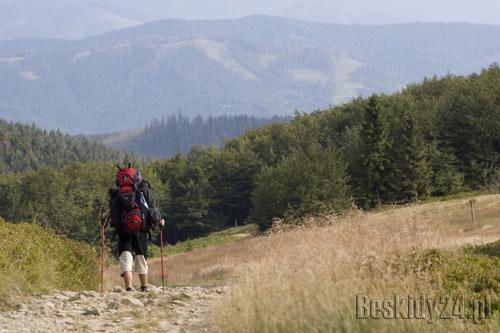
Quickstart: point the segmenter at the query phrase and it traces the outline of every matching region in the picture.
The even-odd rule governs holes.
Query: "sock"
[[[128,287],[130,288],[126,288],[126,291],[132,291],[132,288]]]

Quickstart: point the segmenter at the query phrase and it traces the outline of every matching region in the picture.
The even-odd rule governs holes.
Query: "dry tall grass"
[[[409,271],[405,265],[412,260],[422,260],[424,249],[437,248],[453,251],[467,244],[484,244],[500,239],[500,195],[475,197],[476,227],[471,224],[468,199],[397,207],[385,207],[383,211],[366,213],[354,212],[350,216],[340,219],[333,218],[311,219],[306,227],[206,248],[166,258],[167,278],[170,284],[235,283],[230,295],[213,309],[213,330],[217,332],[284,332],[381,331],[440,331],[469,330],[500,331],[498,320],[492,320],[480,325],[473,325],[471,321],[440,320],[431,325],[427,321],[395,320],[355,320],[355,294],[365,294],[375,298],[391,298],[394,294],[438,296],[446,292],[443,286],[444,281],[433,281],[428,273],[417,268]],[[160,284],[159,260],[151,260],[150,265],[153,284]],[[108,273],[108,284],[121,284],[115,266]],[[330,225],[310,227],[325,222]]]
[[[241,271],[250,263],[258,261],[267,255],[259,250],[261,244],[265,243],[265,238],[261,237],[237,240],[226,244],[211,246],[206,248],[194,250],[190,252],[165,257],[165,269],[167,284],[172,285],[216,285],[225,284],[229,281],[235,281]],[[121,285],[123,282],[119,275],[119,268],[115,263],[106,270],[106,285],[109,287],[116,285]],[[155,285],[161,285],[160,263],[160,259],[153,259],[148,261],[150,272],[150,282]]]
[[[418,258],[424,249],[433,248],[455,249],[466,244],[480,244],[500,239],[500,195],[476,197],[476,213],[478,225],[472,228],[467,200],[461,200],[403,207],[366,214],[359,214],[339,220],[331,220],[332,224],[326,227],[303,228],[254,240],[260,244],[254,248],[261,260],[253,260],[242,267],[241,280],[231,293],[214,311],[216,332],[270,332],[401,331],[498,330],[500,326],[498,320],[491,320],[479,325],[473,325],[471,321],[449,320],[437,320],[432,325],[423,320],[355,320],[355,294],[364,294],[374,298],[392,298],[394,294],[436,297],[447,292],[443,285],[447,281],[440,281],[419,267],[409,270],[411,258]]]

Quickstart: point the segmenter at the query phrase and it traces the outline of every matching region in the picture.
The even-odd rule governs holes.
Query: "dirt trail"
[[[0,313],[0,333],[13,332],[136,332],[210,332],[208,321],[208,310],[213,302],[227,292],[227,287],[181,287],[167,288],[163,294],[161,288],[153,287],[150,293],[128,292],[116,286],[113,290],[102,295],[94,291],[78,292],[63,291],[53,295],[33,296],[16,305],[16,311]]]

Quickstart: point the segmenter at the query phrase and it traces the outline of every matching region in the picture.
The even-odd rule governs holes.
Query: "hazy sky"
[[[458,21],[500,24],[500,0],[354,0],[212,0],[91,0],[87,2],[111,4],[115,6],[132,7],[143,15],[158,18],[172,17],[183,18],[223,18],[238,17],[256,14],[268,14],[295,17],[314,20],[353,23],[384,23],[426,21]]]
[[[455,21],[500,24],[500,0],[331,0],[0,0],[2,4],[29,1],[33,3],[51,3],[55,2],[105,6],[114,11],[118,11],[125,16],[143,21],[165,18],[213,19],[220,18],[233,18],[257,14],[265,14],[285,16],[313,20],[327,21],[341,23],[384,23],[426,21]]]
[[[0,0],[0,40],[35,37],[76,39],[151,21],[170,18],[193,19],[227,19],[259,14],[281,16],[311,21],[350,24],[378,24],[420,22],[462,22],[500,24],[500,0],[323,0]]]

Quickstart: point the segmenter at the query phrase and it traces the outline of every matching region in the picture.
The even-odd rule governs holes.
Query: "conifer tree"
[[[361,136],[364,144],[362,165],[363,169],[362,178],[360,184],[360,191],[364,196],[361,201],[362,204],[372,207],[381,204],[386,190],[386,185],[385,180],[387,171],[388,161],[386,154],[388,143],[388,130],[382,108],[378,97],[374,95],[369,98],[368,103],[365,109],[364,120],[362,126]]]
[[[426,148],[423,136],[416,119],[413,111],[410,111],[405,114],[403,128],[403,132],[399,142],[402,149],[398,157],[398,161],[400,165],[399,170],[401,173],[401,178],[398,185],[400,186],[399,197],[405,201],[416,201],[420,198],[428,194],[429,180],[429,169],[426,156]]]

